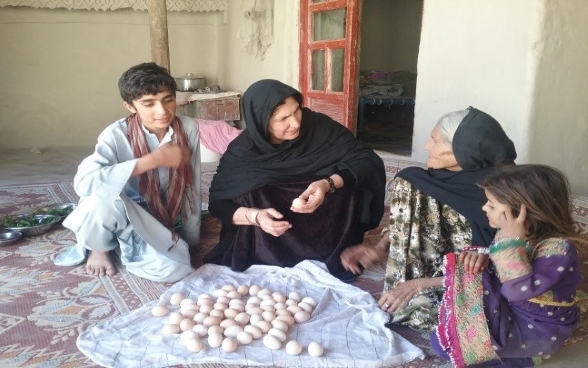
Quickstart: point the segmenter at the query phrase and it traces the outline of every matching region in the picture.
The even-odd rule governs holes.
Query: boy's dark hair
[[[121,96],[124,101],[132,105],[133,100],[136,100],[146,95],[153,95],[165,91],[170,91],[175,93],[177,86],[176,82],[167,69],[152,62],[135,65],[124,72],[121,76],[118,82],[119,91]]]

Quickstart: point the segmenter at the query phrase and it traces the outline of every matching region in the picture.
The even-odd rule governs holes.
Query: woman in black
[[[350,131],[327,116],[302,107],[302,96],[297,90],[276,80],[261,80],[250,86],[244,94],[243,101],[246,129],[230,145],[221,159],[211,185],[209,211],[223,222],[219,244],[205,257],[204,261],[230,266],[234,270],[242,271],[254,264],[262,264],[291,267],[304,260],[317,260],[325,263],[330,272],[343,280],[353,280],[353,274],[343,269],[339,254],[349,246],[361,243],[365,232],[378,226],[384,212],[385,170],[381,158],[355,138]],[[292,201],[299,197],[307,203],[299,207],[292,207]]]

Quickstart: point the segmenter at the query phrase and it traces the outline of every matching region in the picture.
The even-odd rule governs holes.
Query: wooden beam
[[[149,0],[148,7],[150,30],[151,52],[153,62],[170,70],[169,45],[168,40],[167,11],[166,0]]]

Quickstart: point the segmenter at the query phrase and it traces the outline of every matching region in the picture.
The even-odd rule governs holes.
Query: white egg
[[[239,305],[244,306],[246,304],[245,301],[244,301],[240,299],[231,299],[228,304],[229,304],[229,306]]]
[[[180,322],[185,318],[182,313],[178,312],[179,311],[174,311],[169,314],[168,321],[169,324],[174,324],[179,325]]]
[[[290,355],[295,356],[299,355],[302,351],[302,345],[298,342],[294,340],[292,340],[287,343],[285,348],[286,352]]]
[[[226,328],[224,332],[224,335],[228,337],[236,337],[239,332],[243,331],[243,327],[242,327],[239,325],[234,325]]]
[[[216,300],[217,303],[221,303],[227,305],[229,304],[232,299],[226,296],[221,296],[223,297],[218,297]]]
[[[268,322],[264,320],[263,320],[256,323],[255,326],[259,328],[263,333],[267,333],[271,328],[271,324]]]
[[[258,322],[263,321],[264,321],[262,316],[260,315],[262,314],[252,314],[250,318],[250,322],[252,325],[256,325]]]
[[[224,334],[224,328],[218,325],[214,325],[209,327],[207,333],[208,335],[217,334]]]
[[[179,305],[183,308],[189,305],[195,305],[196,303],[196,301],[190,298],[186,298],[182,300],[181,301]]]
[[[276,316],[291,316],[292,314],[288,311],[285,309],[279,309],[275,311]]]
[[[271,290],[267,289],[268,288],[264,288],[260,290],[259,290],[257,294],[260,298],[261,296],[262,295],[270,295],[270,297],[272,293]]]
[[[306,201],[302,198],[296,197],[292,202],[292,207],[296,209],[302,207],[305,203],[306,205]]]
[[[284,310],[288,307],[287,306],[284,302],[279,302],[275,304],[274,307],[277,310]]]
[[[294,316],[295,321],[298,323],[303,323],[309,320],[310,318],[310,313],[309,313],[305,311],[299,311],[301,312],[297,312]]]
[[[254,296],[248,299],[246,304],[248,305],[250,304],[259,305],[262,300],[260,297]]]
[[[297,301],[293,299],[287,299],[285,303],[288,306],[297,306],[297,305],[299,301]]]
[[[208,314],[200,312],[193,317],[193,320],[198,324],[202,324],[204,320],[208,317]]]
[[[260,314],[261,315],[264,311],[264,310],[258,307],[252,307],[254,308],[250,308],[247,310],[247,314],[252,315],[256,314]]]
[[[182,320],[179,325],[181,330],[184,331],[188,331],[192,329],[194,327],[195,323],[191,318],[186,318]]]
[[[275,320],[279,320],[284,322],[289,326],[291,327],[292,326],[296,323],[295,319],[292,315],[288,314],[289,315],[278,315]]]
[[[228,294],[228,291],[221,289],[215,289],[211,294],[212,296],[216,298],[220,297],[225,296]]]
[[[313,308],[316,307],[317,303],[312,297],[305,297],[300,301],[306,303],[312,306]]]
[[[245,331],[242,331],[238,333],[236,337],[237,341],[241,343],[242,344],[247,345],[252,342],[253,338],[253,336],[249,333]]]
[[[162,332],[164,334],[176,334],[180,332],[180,327],[176,324],[166,324],[162,329],[161,333]]]
[[[207,335],[209,327],[205,326],[201,324],[196,324],[192,329],[199,337],[203,337]]]
[[[230,284],[226,284],[228,285],[224,285],[221,289],[226,291],[228,292],[232,291],[236,291],[237,289],[236,287]]]
[[[222,320],[220,317],[210,316],[208,317],[206,317],[202,323],[204,325],[209,327],[215,325],[219,325]]]
[[[221,320],[220,326],[224,328],[235,325],[239,325],[239,323],[233,319],[226,319],[222,321]]]
[[[216,309],[211,311],[210,310],[209,316],[220,317],[222,319],[226,318],[223,311],[217,310]]]
[[[195,331],[189,330],[190,331],[185,331],[180,334],[180,341],[185,344],[187,341],[188,340],[199,337],[198,336],[198,333],[197,335]]]
[[[275,313],[274,313],[270,311],[264,311],[262,314],[262,316],[264,320],[269,322],[273,321],[276,317]]]
[[[287,299],[282,293],[278,292],[274,292],[272,295],[273,300],[278,303],[284,303]]]
[[[242,312],[243,313],[239,313],[234,319],[242,326],[246,325],[249,321],[250,319],[250,315],[246,313]]]
[[[259,291],[261,290],[260,286],[256,285],[251,285],[249,289],[249,295],[252,296],[256,296]]]
[[[262,335],[263,334],[261,329],[255,326],[251,325],[248,325],[244,327],[244,332],[250,333],[253,338],[253,339],[257,339],[261,337]]]
[[[204,304],[199,307],[199,312],[208,314],[209,313],[214,309],[212,305],[208,304]]]
[[[230,309],[231,308],[240,312],[244,312],[245,311],[245,307],[244,305],[236,304],[232,304],[234,305],[230,305]]]
[[[179,312],[181,312],[183,316],[188,318],[192,318],[199,312],[198,309],[183,309]]]
[[[218,302],[213,305],[213,309],[221,311],[225,311],[223,310],[227,309],[227,304],[223,303],[220,303]]]
[[[294,291],[289,293],[289,299],[293,300],[297,302],[300,302],[302,298],[300,294]]]
[[[272,299],[264,299],[266,300],[262,300],[259,305],[261,306],[259,307],[268,306],[272,306],[272,307],[277,303]]]
[[[212,306],[215,302],[213,299],[209,298],[202,298],[204,299],[200,299],[197,301],[197,305],[201,307],[200,308],[205,305],[208,305]]]
[[[279,329],[285,332],[287,332],[289,328],[289,325],[285,322],[281,320],[277,319],[274,319],[271,323],[273,327],[274,328]]]
[[[175,293],[177,294],[173,294],[170,299],[170,304],[174,305],[178,305],[182,302],[181,301],[185,299],[185,295],[182,293]]]
[[[237,289],[238,292],[242,295],[247,295],[249,292],[249,286],[245,285],[240,285]]]
[[[151,312],[153,316],[160,317],[164,316],[168,314],[169,310],[167,307],[161,305],[157,305],[159,306],[154,307]]]
[[[200,294],[197,298],[198,302],[199,301],[202,299],[212,299],[211,295],[207,294]]]
[[[242,296],[239,292],[235,291],[230,291],[227,293],[227,297],[231,299],[240,299]]]
[[[276,310],[273,306],[269,306],[265,305],[264,306],[260,306],[261,309],[265,312],[265,311],[270,312],[275,314]]]
[[[267,333],[269,335],[275,336],[276,337],[282,342],[286,341],[287,337],[286,333],[283,331],[279,329],[275,328],[271,328]]]
[[[234,319],[239,313],[240,312],[232,308],[229,308],[224,310],[224,314],[225,318],[227,318]]]
[[[313,311],[313,306],[304,302],[300,302],[298,305],[298,307],[299,307],[306,311],[310,313]]]
[[[324,352],[324,348],[323,347],[320,343],[316,342],[311,342],[308,347],[307,349],[309,354],[312,356],[317,357],[322,356]]]
[[[224,339],[223,335],[216,333],[215,334],[209,335],[208,338],[208,343],[210,347],[215,348],[221,346],[222,342]]]
[[[281,346],[281,342],[277,337],[270,335],[266,335],[263,339],[263,343],[266,347],[270,349],[275,350],[279,349]]]
[[[290,312],[290,313],[294,315],[295,314],[303,310],[303,309],[296,305],[297,306],[288,306],[286,310]]]
[[[272,294],[271,296],[269,289],[267,293],[258,294],[258,297],[262,299],[263,300],[273,300]]]
[[[203,349],[204,346],[202,342],[199,338],[193,338],[195,339],[190,339],[186,341],[186,347],[189,351],[198,353],[199,352]]]
[[[222,350],[228,353],[233,352],[237,349],[237,344],[236,340],[230,337],[226,337],[222,342]]]

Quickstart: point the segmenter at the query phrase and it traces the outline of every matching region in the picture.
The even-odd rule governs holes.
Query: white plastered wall
[[[534,95],[530,113],[529,142],[529,162],[546,164],[557,167],[566,173],[569,179],[574,193],[588,195],[588,95],[587,91],[588,84],[588,0],[567,0],[565,1],[545,1],[544,20],[541,24],[541,36],[534,46],[536,53],[542,55],[538,61]]]
[[[148,12],[144,11],[123,10],[111,11],[70,11],[62,9],[38,9],[22,7],[0,7],[0,112],[0,149],[13,148],[87,146],[94,146],[98,133],[107,125],[128,113],[123,108],[117,85],[120,74],[132,65],[151,60]],[[205,76],[210,84],[217,84],[218,66],[218,30],[224,20],[223,12],[198,13],[170,12],[168,18],[171,72],[175,77],[190,72]]]
[[[273,44],[268,47],[263,60],[246,52],[243,39],[238,36],[244,22],[248,21],[244,13],[251,10],[247,8],[248,1],[230,1],[227,21],[221,28],[219,35],[221,40],[219,44],[219,81],[221,85],[233,90],[244,92],[250,84],[258,80],[269,78],[279,80],[298,89],[299,63],[299,15],[300,5],[298,0],[274,0],[273,17]]]
[[[581,0],[559,1],[539,0],[535,1],[519,0],[425,0],[419,57],[413,147],[413,159],[424,162],[428,154],[423,148],[438,118],[447,112],[464,108],[471,105],[491,114],[499,121],[516,146],[518,154],[517,163],[545,163],[559,168],[569,177],[573,193],[588,195],[588,155],[587,134],[588,106],[585,88],[588,78],[588,46],[585,41],[588,36],[588,2]]]
[[[471,105],[488,113],[497,119],[516,146],[518,154],[518,162],[527,160],[528,150],[528,118],[531,101],[534,70],[532,48],[536,35],[537,12],[531,2],[524,0],[488,0],[480,1],[458,0],[434,1],[426,0],[424,6],[420,51],[419,55],[413,147],[413,158],[425,162],[427,155],[424,146],[429,137],[430,132],[441,116],[448,112],[464,109]]]

